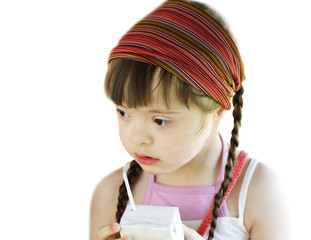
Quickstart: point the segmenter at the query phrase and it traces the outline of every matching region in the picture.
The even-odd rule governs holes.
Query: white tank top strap
[[[244,224],[244,214],[247,196],[249,185],[256,167],[258,163],[258,160],[254,159],[251,159],[248,167],[245,174],[240,191],[239,198],[239,218]]]

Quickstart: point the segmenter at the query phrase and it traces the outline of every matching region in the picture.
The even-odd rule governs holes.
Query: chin
[[[179,168],[174,169],[176,168],[171,168],[156,166],[155,165],[151,166],[145,166],[140,164],[140,165],[144,171],[145,172],[149,174],[158,175],[163,175],[171,173],[178,169]]]

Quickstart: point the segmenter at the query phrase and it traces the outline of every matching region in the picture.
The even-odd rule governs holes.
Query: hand
[[[102,227],[98,230],[98,234],[99,240],[131,240],[131,238],[129,237],[124,237],[120,238],[120,225],[117,223],[113,223],[113,224],[106,226]]]
[[[194,230],[184,225],[183,224],[184,236],[185,240],[204,240],[204,238]]]

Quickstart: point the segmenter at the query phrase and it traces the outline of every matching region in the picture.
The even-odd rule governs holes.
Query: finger
[[[113,223],[113,224],[102,227],[98,230],[98,236],[100,240],[108,240],[109,238],[110,237],[115,234],[119,232],[120,230],[120,225],[117,223]]]
[[[133,239],[127,236],[124,237],[116,239],[112,239],[115,240],[131,240]]]

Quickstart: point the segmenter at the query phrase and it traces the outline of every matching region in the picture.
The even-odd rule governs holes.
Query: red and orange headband
[[[229,109],[231,108],[230,100],[236,91],[239,90],[244,79],[244,67],[237,47],[232,39],[215,20],[202,10],[186,2],[174,0],[168,0],[132,27],[121,39],[118,44],[111,52],[109,57],[109,61],[116,58],[125,58],[150,63],[163,68],[194,87],[200,90],[221,104],[224,108]]]

